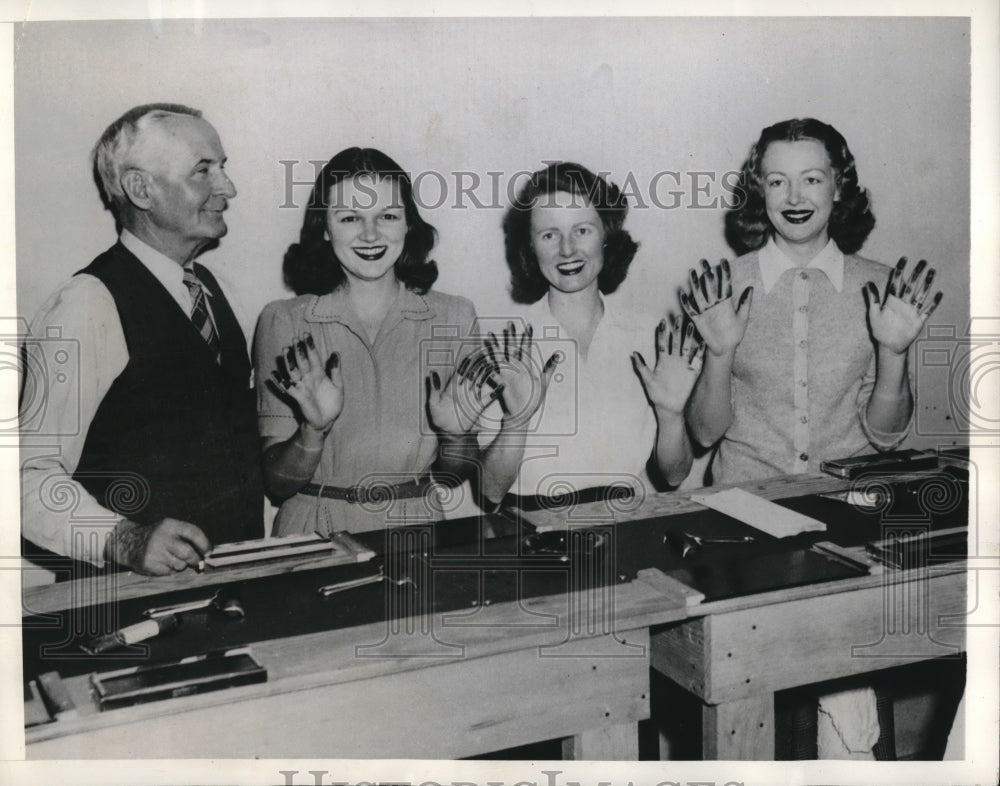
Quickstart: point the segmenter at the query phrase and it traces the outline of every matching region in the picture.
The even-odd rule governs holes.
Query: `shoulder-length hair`
[[[540,271],[538,261],[532,246],[531,217],[532,209],[541,197],[562,191],[582,198],[598,212],[605,232],[604,263],[597,280],[600,292],[607,294],[615,291],[625,278],[638,246],[623,226],[628,209],[627,201],[617,186],[579,164],[568,162],[557,162],[532,174],[527,182],[521,189],[503,221],[506,259],[511,275],[511,296],[515,302],[527,304],[537,302],[547,292],[549,284]]]
[[[726,238],[732,248],[740,254],[762,248],[774,231],[766,213],[761,165],[768,146],[774,142],[785,141],[815,140],[824,146],[834,173],[839,198],[835,203],[829,220],[828,233],[843,253],[850,254],[859,251],[876,223],[867,190],[859,186],[855,159],[842,135],[833,126],[811,118],[787,120],[763,129],[758,140],[752,147],[740,174],[736,206],[726,214]]]
[[[403,251],[394,266],[395,276],[408,288],[420,294],[426,293],[437,279],[438,273],[436,263],[428,258],[436,237],[435,229],[420,216],[414,197],[410,176],[391,158],[377,149],[354,147],[338,152],[323,168],[317,177],[306,211],[298,242],[290,245],[284,257],[283,272],[285,282],[297,295],[306,294],[324,295],[346,283],[346,276],[326,234],[330,193],[338,183],[360,176],[391,180],[397,184],[403,204],[407,228]]]

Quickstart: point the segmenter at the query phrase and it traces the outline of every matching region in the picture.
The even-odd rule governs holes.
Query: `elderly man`
[[[131,109],[106,130],[94,149],[95,180],[120,232],[119,241],[59,288],[31,323],[31,337],[58,335],[77,344],[79,367],[67,371],[79,384],[28,391],[38,375],[27,374],[22,403],[43,394],[46,403],[37,432],[58,435],[58,450],[23,462],[22,515],[24,539],[49,551],[102,566],[106,561],[146,574],[165,575],[197,565],[214,545],[263,535],[263,501],[252,377],[245,336],[214,276],[193,259],[227,233],[223,214],[236,191],[224,168],[226,157],[216,131],[196,110],[174,104],[150,104]],[[52,363],[50,343],[28,339],[28,363]],[[72,507],[54,501],[74,499]]]

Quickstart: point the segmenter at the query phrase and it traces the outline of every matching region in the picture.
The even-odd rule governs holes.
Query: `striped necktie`
[[[209,311],[207,301],[202,285],[192,267],[185,267],[183,280],[189,291],[192,303],[191,316],[192,322],[210,348],[214,352],[217,363],[221,362],[219,340],[213,320]]]

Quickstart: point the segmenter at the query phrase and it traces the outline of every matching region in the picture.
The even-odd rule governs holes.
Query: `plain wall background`
[[[969,24],[965,19],[592,18],[588,19],[466,19],[216,20],[145,22],[35,22],[16,30],[15,93],[17,312],[29,319],[54,287],[115,241],[112,217],[102,210],[89,168],[89,151],[104,128],[129,107],[152,101],[174,101],[200,108],[220,132],[238,194],[227,214],[229,235],[201,260],[219,273],[244,308],[249,328],[266,301],[289,295],[281,283],[281,255],[297,237],[310,187],[297,185],[287,206],[287,160],[296,181],[312,181],[312,164],[350,145],[378,146],[414,173],[440,173],[448,187],[444,205],[423,213],[438,230],[439,290],[471,297],[482,317],[504,315],[510,308],[501,224],[510,178],[552,159],[574,159],[638,193],[626,225],[642,246],[629,277],[614,298],[643,311],[677,311],[676,288],[699,258],[733,257],[723,240],[723,173],[738,169],[762,127],[793,116],[813,116],[831,123],[845,135],[857,159],[861,182],[871,190],[878,224],[861,253],[891,265],[901,254],[931,260],[946,296],[931,322],[964,331],[969,319]],[[949,389],[939,373],[919,376],[918,407],[938,420],[950,412]],[[485,183],[475,194],[491,203],[490,174],[500,184],[499,203],[481,208],[456,194],[456,171],[475,172]],[[425,202],[435,202],[441,179],[426,174],[420,190]],[[659,199],[675,208],[657,208],[649,198],[650,183],[665,170],[680,174],[660,176]],[[940,437],[917,438],[916,445],[950,441]],[[697,193],[693,176],[709,190]]]

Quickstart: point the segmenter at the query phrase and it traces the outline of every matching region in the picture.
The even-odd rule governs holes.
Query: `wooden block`
[[[51,714],[58,720],[62,719],[69,720],[77,717],[76,705],[57,671],[49,671],[38,676],[38,686],[45,703]]]
[[[651,667],[703,700],[708,693],[711,672],[708,661],[708,628],[711,618],[703,617],[667,626],[651,635]]]
[[[672,602],[681,603],[686,606],[691,606],[702,602],[705,598],[704,594],[688,586],[682,582],[664,573],[656,568],[646,568],[637,572],[637,580],[643,582],[669,598]]]
[[[636,723],[627,723],[585,731],[580,734],[564,738],[562,745],[563,758],[569,760],[638,761],[638,727]]]
[[[774,733],[774,710],[773,693],[761,696],[748,698],[722,704],[704,706],[702,713],[703,755],[704,760],[773,760],[775,748]]]
[[[882,572],[882,566],[874,562],[867,554],[863,546],[857,547],[844,547],[828,541],[823,541],[813,545],[812,550],[830,560],[867,573],[874,574]]]

